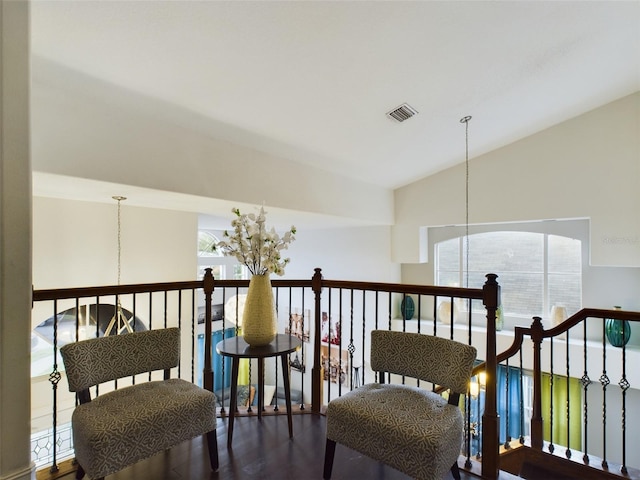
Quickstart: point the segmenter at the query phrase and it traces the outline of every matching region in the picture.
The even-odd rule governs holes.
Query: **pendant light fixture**
[[[111,334],[115,326],[115,334],[120,334],[125,328],[130,334],[134,331],[129,321],[134,317],[127,318],[122,308],[119,295],[116,298],[116,308],[113,316],[104,332],[104,336],[107,336]],[[128,199],[123,196],[113,196],[112,198],[117,201],[117,285],[119,286],[121,282],[121,209],[121,201]]]
[[[469,139],[468,141],[469,122],[472,118],[472,116],[466,116],[460,119],[460,123],[464,123],[465,127],[465,240],[466,258],[465,271],[466,269],[465,287],[469,289],[469,255],[470,251],[469,240]]]

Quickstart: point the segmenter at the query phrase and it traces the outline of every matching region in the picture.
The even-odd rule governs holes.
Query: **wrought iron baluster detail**
[[[311,320],[306,317],[305,303],[305,299],[304,286],[301,290],[301,307],[302,311],[301,332],[302,336],[301,355],[302,362],[301,379],[301,395],[300,402],[299,406],[300,410],[305,410],[304,397],[305,392],[304,387],[305,383],[303,379],[304,379],[304,374],[306,370],[305,349],[305,324]],[[277,399],[273,402],[277,405]]]
[[[549,377],[550,399],[550,410],[549,408],[550,426],[549,430],[550,434],[550,437],[548,449],[550,453],[554,453],[555,447],[553,442],[554,408],[554,371],[553,367],[554,363],[554,345],[553,336],[550,339],[550,373]]]
[[[354,390],[354,368],[353,357],[356,349],[353,342],[354,326],[354,292],[352,288],[350,296],[350,336],[349,343],[347,347],[348,353],[349,354],[348,365],[350,376],[350,390]]]
[[[388,316],[387,314],[388,320],[388,330],[392,330],[392,292],[388,292],[388,309],[387,307]]]
[[[356,350],[355,346],[353,343],[353,339],[351,339],[349,344],[347,348],[349,355],[349,362],[351,366],[351,370],[350,389],[352,390],[357,387],[354,387],[354,377],[356,369],[353,365],[353,360],[354,354]]]
[[[338,396],[342,396],[342,385],[341,378],[342,372],[345,367],[343,364],[342,345],[342,332],[343,320],[342,313],[343,301],[343,297],[344,289],[340,287],[339,292],[339,311],[338,320],[340,327],[340,333],[338,339],[338,365],[337,380]],[[329,343],[331,346],[331,336],[329,336]],[[329,326],[331,323],[331,319],[329,319]],[[352,303],[349,308],[352,310]],[[351,289],[351,295],[353,295],[353,291]],[[337,330],[335,334],[338,334]]]
[[[378,329],[379,311],[379,293],[377,290],[375,293],[375,301],[374,299],[375,307],[375,329]],[[374,382],[379,382],[379,377],[378,372],[374,372]],[[365,373],[366,369],[364,367],[363,370],[363,378],[362,380],[364,385],[366,382],[365,377]],[[364,333],[364,325],[363,327],[363,335]]]
[[[468,313],[467,317],[468,337],[468,344],[472,346],[472,309],[473,305],[472,303],[472,299],[468,299]]]
[[[449,323],[450,337],[449,337],[452,341],[454,338],[454,327],[455,319],[454,315],[455,311],[454,297],[450,297],[450,321]]]
[[[137,318],[136,315],[136,303],[137,295],[134,293],[132,296],[132,312],[131,316],[129,320],[133,323],[132,330],[134,333],[136,330],[136,323],[135,319]],[[136,383],[136,377],[132,375],[132,384],[135,385]],[[193,369],[192,371],[192,384],[193,382]],[[192,357],[193,359],[193,354]]]
[[[177,292],[178,298],[178,304],[177,309],[178,309],[177,313],[178,319],[178,327],[181,333],[182,331],[182,293],[183,292],[179,291]],[[180,359],[178,366],[178,370],[177,374],[178,378],[181,378],[182,364],[181,360]],[[165,291],[165,300],[167,297],[168,291]],[[134,383],[135,381],[135,376],[134,378]],[[134,324],[135,326],[135,322],[134,320]]]
[[[168,292],[166,289],[163,293],[163,301],[164,305],[163,318],[163,328],[167,329],[168,323]]]
[[[621,413],[622,433],[622,461],[621,472],[624,476],[628,474],[626,458],[626,397],[627,391],[630,387],[630,384],[627,379],[626,372],[626,342],[623,342],[622,351],[622,377],[618,384],[622,391],[622,409]],[[622,322],[622,337],[626,338],[625,330],[628,326],[626,322]]]
[[[519,350],[519,357],[520,369],[519,378],[520,400],[519,404],[520,412],[520,430],[519,443],[523,446],[525,441],[524,432],[524,387],[523,364],[523,352],[521,347]]]
[[[476,460],[480,461],[482,458],[482,417],[483,415],[480,409],[481,401],[480,402],[481,397],[480,393],[482,389],[479,389],[479,393],[476,399],[476,409],[477,413],[476,424],[476,435],[478,442],[478,450],[476,453]],[[486,402],[486,396],[485,399]]]
[[[327,379],[327,386],[326,390],[327,394],[327,404],[331,398],[332,382],[330,381],[330,377],[331,373],[330,368],[332,360],[332,352],[330,338],[331,334],[330,321],[330,316],[332,311],[333,297],[333,288],[329,288],[328,295],[328,312],[329,318],[326,319],[329,323],[329,330],[327,341],[328,339],[328,344],[326,348],[327,352],[327,357],[324,363],[325,363],[323,382]]]
[[[148,313],[149,323],[149,330],[153,330],[153,301],[152,296],[153,298],[153,292],[149,292],[149,309]],[[151,372],[149,372],[148,375],[148,381],[152,380]]]
[[[567,435],[567,446],[565,452],[566,458],[571,458],[572,454],[570,447],[571,443],[570,426],[571,426],[570,417],[571,419],[570,402],[570,366],[569,351],[570,341],[569,343],[570,330],[566,330],[566,340],[565,344],[566,352],[566,417],[567,421],[566,425]]]
[[[465,465],[464,463],[466,469],[471,469],[472,466],[471,459],[471,399],[470,382],[467,389],[467,393],[465,397],[465,439]]]
[[[504,449],[511,449],[510,443],[511,439],[510,432],[510,406],[509,387],[510,373],[509,362],[508,358],[506,362],[505,385],[506,406],[505,433],[505,438]]]
[[[585,464],[589,464],[588,446],[588,387],[592,382],[588,376],[587,365],[588,358],[587,357],[587,332],[586,319],[583,323],[583,362],[584,368],[583,375],[580,380],[583,388],[583,395],[584,403],[583,410],[584,448],[583,461]]]
[[[402,293],[402,300],[400,306],[400,312],[402,319],[402,331],[406,333],[406,309],[402,307],[407,304],[406,303],[406,297],[407,297],[406,293]]]
[[[57,314],[58,310],[57,305],[57,300],[54,300],[53,306],[54,310],[53,319],[53,362],[52,371],[49,376],[49,380],[52,386],[53,405],[52,420],[52,448],[52,464],[50,468],[50,473],[55,473],[59,471],[59,468],[57,464],[57,409],[57,386],[61,379],[61,375],[58,369],[57,361],[58,341],[58,321]],[[78,311],[76,308],[76,326],[78,323]]]
[[[100,335],[100,332],[99,323],[100,322],[96,321],[95,336],[97,339]],[[96,296],[96,312],[100,311],[100,296]],[[97,397],[99,394],[100,385],[96,385],[95,388],[95,396]],[[151,329],[151,321],[150,319],[150,324],[149,329]]]
[[[250,396],[252,381],[252,364],[251,359],[248,359],[248,365],[249,375],[248,382],[249,400],[251,395]],[[252,411],[251,402],[249,401],[247,409],[247,413],[251,413]],[[234,405],[233,408],[237,409],[234,411],[238,412],[238,405]],[[277,370],[276,372],[276,377],[277,375]]]
[[[433,308],[433,336],[437,336],[437,313],[438,305],[437,307],[438,301],[438,297],[436,296],[434,297]]]
[[[192,315],[191,322],[191,383],[195,383],[195,370],[196,342],[197,338],[196,331],[196,293],[195,289],[191,289],[191,294]],[[136,314],[135,311],[135,301],[136,297],[134,294],[134,307],[133,305],[134,319]],[[223,330],[224,332],[224,325]]]
[[[607,445],[606,444],[606,391],[607,387],[610,383],[610,379],[607,375],[606,368],[606,339],[605,322],[602,318],[602,337],[603,355],[602,359],[603,363],[603,370],[599,380],[602,386],[602,411],[603,433],[602,438],[603,452],[602,467],[608,470],[608,466],[606,450]]]
[[[362,330],[361,355],[360,364],[362,369],[362,373],[358,372],[358,386],[364,385],[365,363],[365,350],[364,346],[366,345],[365,341],[366,335],[366,293],[364,290],[362,293]]]

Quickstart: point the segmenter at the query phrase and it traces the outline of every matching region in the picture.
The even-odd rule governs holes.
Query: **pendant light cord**
[[[112,198],[118,202],[117,205],[117,285],[121,285],[121,201],[126,199],[126,197],[120,196],[113,196]]]
[[[134,331],[129,322],[133,317],[132,315],[128,320],[124,313],[121,304],[119,294],[116,294],[116,308],[113,316],[104,332],[104,336],[110,336],[114,331],[117,336],[124,327],[130,333]],[[121,201],[126,199],[126,197],[120,196],[113,196],[112,198],[118,202],[117,207],[117,284],[120,285],[121,281]]]
[[[469,121],[473,118],[470,116],[466,116],[460,119],[460,123],[465,123],[465,237],[466,243],[465,247],[466,253],[466,263],[465,267],[466,271],[466,283],[465,287],[469,289],[469,258],[470,254],[469,237],[469,146],[469,138],[468,134],[469,128]]]

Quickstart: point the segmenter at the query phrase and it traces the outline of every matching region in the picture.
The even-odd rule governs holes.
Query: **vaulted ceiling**
[[[458,119],[471,114],[471,157],[500,147],[636,91],[640,90],[640,2],[602,1],[281,1],[35,1],[31,2],[33,60],[46,62],[131,92],[191,111],[223,127],[225,139],[391,190],[464,161],[464,130]],[[399,124],[385,115],[406,101],[418,114]]]

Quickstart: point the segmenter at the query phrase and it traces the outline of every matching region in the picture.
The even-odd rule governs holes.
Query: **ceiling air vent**
[[[399,122],[403,122],[419,112],[407,104],[405,103],[391,111],[387,113],[387,116]]]

